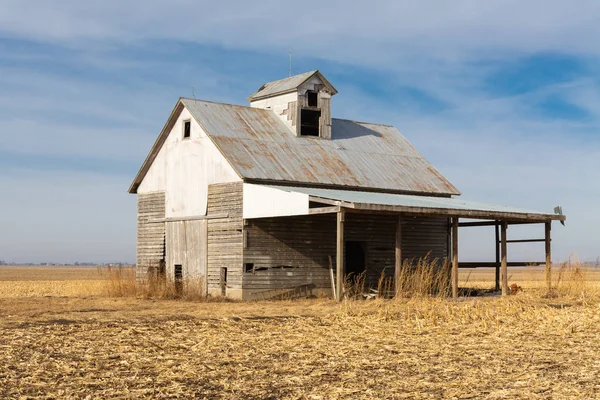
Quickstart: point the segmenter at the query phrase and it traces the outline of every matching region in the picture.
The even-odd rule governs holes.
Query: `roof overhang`
[[[350,212],[365,212],[390,213],[415,216],[448,217],[523,222],[548,222],[554,220],[565,221],[567,216],[477,202],[454,198],[394,194],[360,191],[354,191],[301,187],[292,187],[268,185],[259,185],[264,188],[279,192],[284,192],[305,195],[308,201],[343,208]],[[302,211],[288,214],[291,215],[301,215]],[[307,214],[311,214],[307,204]],[[276,216],[285,216],[280,212]],[[335,211],[333,207],[329,207],[331,211]]]
[[[137,190],[163,145],[167,138],[169,133],[176,122],[179,115],[184,108],[184,106],[180,98],[177,103],[155,142],[141,167],[129,188],[127,193],[136,194]]]

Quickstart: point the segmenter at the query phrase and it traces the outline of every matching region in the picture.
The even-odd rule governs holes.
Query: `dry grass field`
[[[574,268],[554,273],[556,297],[545,298],[543,272],[536,268],[510,269],[511,282],[523,287],[523,293],[505,298],[493,296],[454,300],[421,296],[396,300],[345,301],[340,304],[324,299],[239,303],[148,299],[139,296],[111,297],[106,273],[93,268],[0,268],[0,398],[73,399],[97,398],[358,399],[402,398],[411,399],[568,399],[600,398],[600,294],[597,271]],[[462,286],[492,286],[493,270],[465,270],[461,272]]]

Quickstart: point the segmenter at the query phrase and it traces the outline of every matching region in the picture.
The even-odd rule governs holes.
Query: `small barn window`
[[[307,92],[307,96],[308,106],[311,107],[318,107],[318,93],[314,91],[309,91]]]
[[[301,109],[301,117],[300,136],[319,136],[319,122],[321,114],[321,110],[315,110]]]
[[[254,263],[245,263],[245,272],[248,273],[254,272]]]
[[[190,138],[191,134],[191,121],[189,120],[185,121],[184,120],[183,131],[183,138],[185,139]]]

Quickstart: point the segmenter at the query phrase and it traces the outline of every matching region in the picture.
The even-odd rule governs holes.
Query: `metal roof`
[[[339,201],[341,206],[363,210],[374,210],[403,212],[417,214],[424,214],[444,216],[455,216],[468,218],[530,220],[544,221],[551,220],[566,220],[565,216],[499,205],[490,204],[454,198],[410,195],[357,191],[340,190],[304,187],[296,187],[273,185],[264,185],[268,187],[285,191],[309,195],[316,201],[323,199]],[[375,205],[385,207],[371,207]]]
[[[269,181],[273,182],[373,189],[401,192],[444,195],[460,194],[458,190],[447,180],[392,126],[373,124],[337,119],[332,120],[332,139],[312,137],[297,137],[287,125],[270,110],[181,98],[182,102],[240,176],[247,180]]]
[[[338,92],[323,76],[317,69],[313,71],[307,72],[279,80],[266,83],[257,91],[248,97],[246,101],[251,101],[273,96],[275,95],[292,92],[317,73],[322,82],[328,86],[329,90],[334,94]]]

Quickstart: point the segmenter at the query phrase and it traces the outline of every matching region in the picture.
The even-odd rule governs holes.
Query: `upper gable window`
[[[190,138],[191,134],[191,121],[189,120],[187,120],[183,122],[183,138],[186,139]]]
[[[318,107],[318,92],[314,91],[307,91],[307,98],[308,106],[311,107]]]
[[[301,109],[301,115],[300,136],[320,136],[319,131],[319,122],[321,115],[321,110],[317,110]]]

